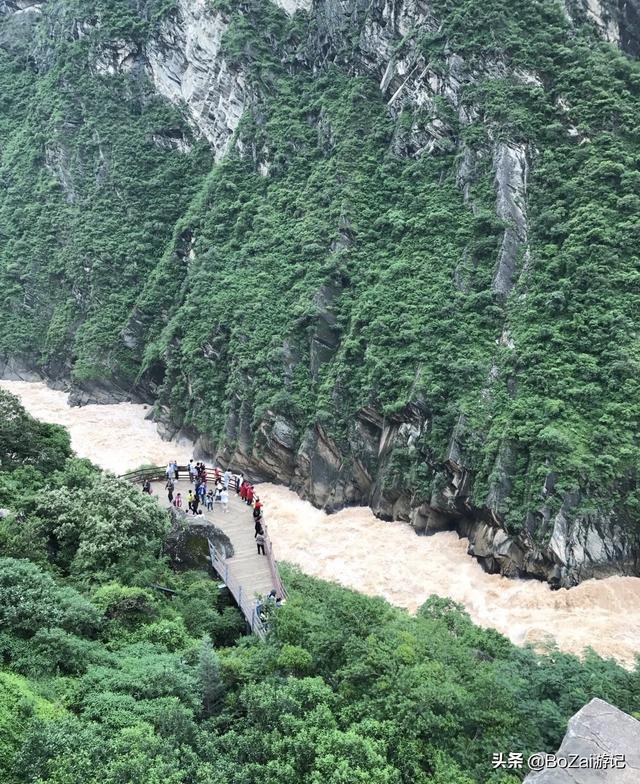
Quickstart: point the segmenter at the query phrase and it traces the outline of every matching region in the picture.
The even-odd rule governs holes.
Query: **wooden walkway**
[[[273,555],[266,525],[263,521],[266,555],[258,554],[254,534],[255,530],[251,507],[244,503],[236,493],[234,488],[230,487],[228,508],[226,513],[220,503],[215,503],[212,512],[201,506],[204,515],[195,517],[187,514],[186,521],[190,523],[200,523],[206,528],[209,524],[224,532],[231,542],[234,555],[225,559],[225,554],[215,549],[213,542],[209,539],[210,556],[212,565],[236,601],[253,633],[263,638],[266,633],[264,622],[256,610],[258,604],[274,589],[280,598],[285,598],[286,592],[281,582]],[[164,478],[159,481],[157,472],[152,482],[153,495],[163,507],[169,508]],[[188,491],[193,488],[189,481],[182,479],[175,483],[174,494],[181,493],[183,501],[183,512],[187,507]],[[138,481],[139,477],[127,475],[128,480]],[[155,470],[164,474],[164,469],[160,468]]]

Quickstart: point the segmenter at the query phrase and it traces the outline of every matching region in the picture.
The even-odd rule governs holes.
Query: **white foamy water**
[[[155,423],[144,419],[150,410],[148,406],[129,403],[75,407],[68,406],[68,393],[51,389],[45,383],[0,380],[0,387],[19,397],[26,410],[34,417],[47,422],[64,426],[70,432],[72,447],[79,456],[89,459],[102,468],[120,475],[144,465],[163,465],[175,458],[180,463],[186,463],[192,456],[192,445],[189,441],[171,442],[163,441],[159,436]]]
[[[380,522],[367,508],[347,509],[331,516],[319,511],[285,488],[267,484],[260,487],[276,557],[296,565],[307,574],[336,582],[369,595],[380,595],[395,605],[413,612],[432,594],[450,598],[464,605],[476,623],[502,632],[517,644],[555,639],[560,649],[578,654],[591,645],[600,655],[613,657],[630,665],[640,650],[640,578],[618,577],[588,581],[570,590],[551,591],[547,585],[533,580],[515,581],[485,573],[476,561],[466,554],[467,542],[450,531],[419,538],[408,524]],[[145,463],[162,464],[175,457],[181,462],[191,457],[191,445],[162,442],[153,423],[144,420],[148,410],[144,406],[129,404],[68,408],[65,394],[36,383],[0,381],[0,386],[19,396],[26,409],[37,418],[68,427],[76,453],[111,471],[124,472]]]

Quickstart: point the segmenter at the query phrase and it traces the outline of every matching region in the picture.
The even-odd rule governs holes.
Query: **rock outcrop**
[[[496,215],[507,224],[499,254],[498,263],[493,282],[493,291],[503,296],[508,295],[514,286],[520,255],[524,254],[527,240],[526,192],[527,188],[528,166],[526,145],[499,143],[496,147],[494,158],[495,181],[497,194]]]
[[[550,766],[542,770],[530,773],[524,780],[524,784],[636,784],[640,779],[640,722],[617,708],[598,698],[592,700],[570,719],[565,737],[555,756],[554,767]],[[579,760],[592,761],[589,767],[578,768]]]
[[[569,17],[578,20],[585,18],[589,19],[597,28],[604,39],[619,46],[622,50],[636,57],[640,54],[640,0],[564,0],[566,9]]]
[[[170,560],[174,568],[180,570],[198,569],[205,570],[211,567],[209,542],[227,558],[232,557],[234,553],[232,543],[227,535],[211,523],[204,523],[192,522],[185,513],[172,511],[172,528],[163,545],[163,552]]]
[[[293,14],[299,10],[308,11],[312,9],[313,0],[273,0],[274,3],[284,9],[289,14]]]
[[[159,32],[148,44],[146,53],[151,76],[158,92],[180,107],[184,107],[191,122],[211,145],[218,159],[223,156],[243,114],[251,100],[251,93],[244,74],[236,67],[232,67],[224,56],[221,45],[227,26],[222,14],[213,11],[207,0],[180,0],[176,14],[164,20]]]

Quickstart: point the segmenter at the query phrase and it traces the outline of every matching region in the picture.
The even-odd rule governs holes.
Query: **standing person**
[[[193,511],[193,502],[195,497],[193,492],[191,489],[188,491],[187,500],[187,507],[189,511]]]
[[[235,476],[235,483],[236,493],[240,495],[242,485],[244,480],[243,481],[243,476],[244,475],[240,474]]]
[[[223,510],[225,513],[228,511],[229,497],[229,493],[227,488],[222,488],[220,495],[220,499],[222,504]]]
[[[192,458],[189,462],[188,469],[189,473],[190,483],[194,484],[197,473],[194,463],[193,459]]]
[[[253,486],[249,484],[246,491],[245,496],[246,503],[250,506],[252,505],[254,497],[254,490]]]
[[[174,458],[172,465],[173,473],[173,477],[174,481],[178,481],[179,476],[178,467],[177,461]]]
[[[200,501],[199,496],[196,494],[194,498],[192,506],[194,516],[195,515],[197,515]],[[199,514],[202,514],[201,510]]]
[[[223,482],[225,489],[229,490],[229,486],[231,479],[231,472],[228,468],[224,473],[223,478]]]
[[[209,490],[207,493],[205,501],[207,510],[212,512],[214,500],[213,491]]]
[[[206,487],[205,482],[201,481],[198,486],[196,490],[196,495],[198,496],[200,503],[204,503],[204,498],[206,494]]]
[[[165,470],[166,476],[168,481],[172,479],[173,477],[173,464],[169,461],[167,465],[166,472]]]
[[[258,554],[266,555],[265,550],[265,537],[263,533],[257,533],[255,536]]]
[[[151,488],[151,484],[149,480],[145,479],[143,482],[142,488],[142,492],[146,494],[151,495],[152,491]]]
[[[183,503],[181,494],[178,492],[173,502],[174,507],[177,509],[182,509]]]
[[[255,521],[254,530],[255,528],[254,538],[256,538],[258,534],[264,534],[264,530],[262,524],[262,520],[260,519],[256,519]]]
[[[167,491],[168,496],[169,504],[171,504],[173,500],[175,487],[174,484],[173,479],[169,478],[166,483],[165,488]]]

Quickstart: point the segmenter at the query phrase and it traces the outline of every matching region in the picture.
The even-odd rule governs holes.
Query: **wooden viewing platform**
[[[259,555],[254,536],[254,522],[250,507],[239,498],[232,483],[229,489],[229,503],[227,513],[221,503],[215,503],[212,512],[202,505],[203,516],[187,515],[187,521],[194,524],[200,524],[205,528],[210,525],[222,531],[229,539],[233,548],[233,555],[225,559],[225,554],[215,548],[212,539],[208,538],[211,564],[231,593],[253,632],[262,638],[266,633],[265,624],[256,611],[258,600],[267,596],[273,589],[280,598],[286,598],[286,592],[280,578],[272,550],[267,528],[263,518],[266,555]],[[165,487],[166,480],[166,467],[153,467],[126,474],[120,478],[140,484],[147,478],[152,484],[153,495],[163,507],[170,508]],[[183,500],[183,512],[186,508],[188,491],[195,487],[189,482],[187,466],[179,466],[179,480],[175,482],[174,494],[181,493]],[[214,486],[214,469],[207,466],[207,477],[209,488]]]

